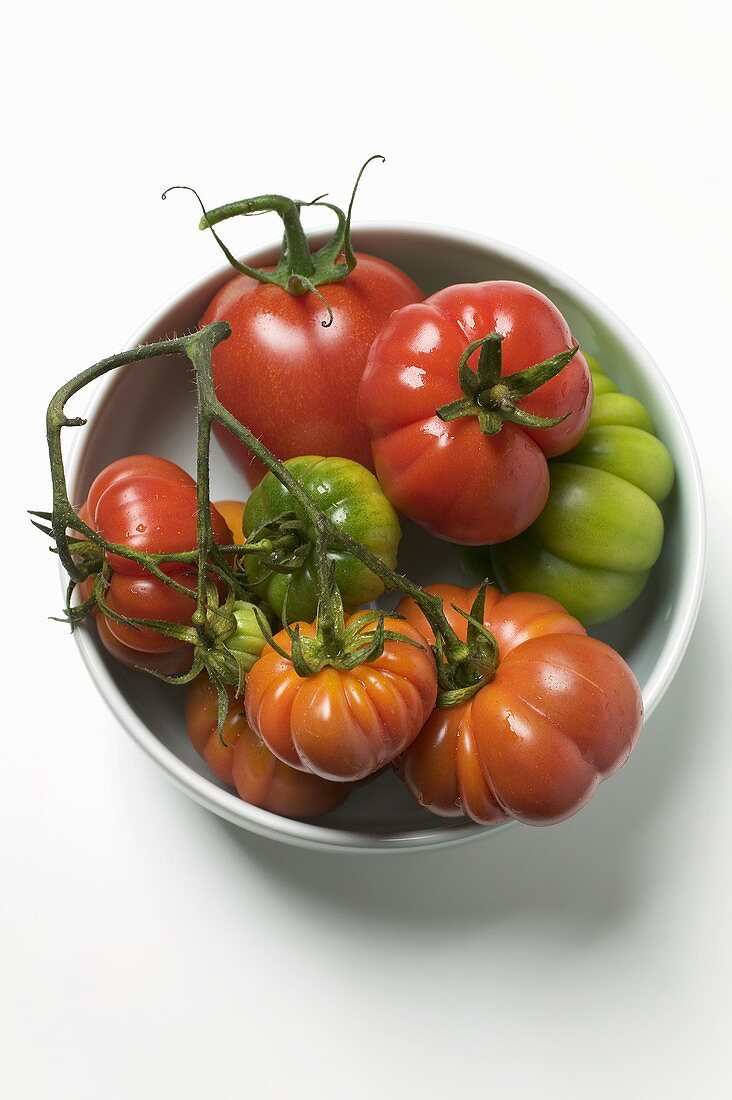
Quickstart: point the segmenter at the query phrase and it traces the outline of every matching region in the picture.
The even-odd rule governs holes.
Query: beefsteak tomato
[[[335,781],[356,780],[376,772],[406,748],[416,736],[434,706],[437,690],[437,677],[434,657],[420,633],[406,622],[385,617],[384,629],[404,635],[409,641],[386,639],[382,654],[373,661],[346,670],[328,665],[310,676],[299,676],[290,658],[267,646],[248,676],[245,702],[248,722],[276,756],[292,767]],[[346,631],[363,622],[364,633],[373,631],[373,616],[358,613],[345,621]],[[290,634],[284,629],[273,640],[289,656],[292,646]],[[302,637],[314,637],[316,630],[315,624],[297,623]]]
[[[148,553],[176,553],[196,549],[196,486],[194,480],[177,465],[157,456],[135,455],[115,461],[102,470],[90,487],[86,501],[78,514],[97,532],[110,542]],[[142,564],[112,552],[104,552],[111,572],[104,600],[112,611],[129,618],[154,619],[189,626],[195,606],[197,574],[190,564],[174,562],[162,564],[161,568],[192,593],[191,599],[146,571]],[[97,621],[100,638],[107,649],[119,660],[128,665],[183,672],[190,665],[192,646],[151,628],[121,622],[109,616],[99,615]],[[232,543],[232,535],[222,517],[212,505],[211,518],[214,539],[221,545]],[[88,595],[91,587],[87,581],[83,594]]]
[[[376,472],[387,496],[400,511],[440,537],[465,544],[495,543],[514,537],[531,524],[547,501],[549,478],[546,458],[568,451],[583,435],[589,419],[592,394],[590,372],[560,311],[542,293],[520,282],[497,281],[453,286],[395,312],[380,331],[371,348],[359,390],[358,411],[371,434]]]
[[[642,698],[636,679],[623,659],[607,645],[586,635],[584,627],[555,601],[541,594],[519,593],[503,596],[494,588],[486,590],[483,621],[498,642],[498,665],[493,679],[466,702],[450,707],[437,707],[414,742],[402,753],[396,768],[416,801],[439,816],[468,816],[479,824],[494,825],[512,818],[534,825],[550,825],[575,814],[591,797],[600,782],[617,770],[632,752],[642,724]],[[443,598],[446,615],[461,640],[467,635],[467,622],[452,606],[470,612],[479,591],[437,584],[427,589]],[[430,640],[433,635],[421,611],[409,597],[400,603],[399,612]]]
[[[185,714],[188,733],[193,746],[215,774],[225,783],[235,787],[242,800],[281,816],[296,818],[310,818],[329,812],[341,804],[353,789],[349,783],[334,783],[315,775],[291,768],[276,757],[254,733],[247,722],[242,698],[236,696],[233,689],[228,688],[229,708],[220,737],[218,731],[218,708],[216,691],[206,674],[196,677],[186,691]]]

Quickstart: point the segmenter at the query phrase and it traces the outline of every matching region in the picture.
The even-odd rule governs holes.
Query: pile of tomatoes
[[[162,457],[132,456],[114,463],[98,475],[78,516],[105,541],[102,566],[80,586],[106,648],[122,662],[188,683],[185,717],[191,741],[217,777],[255,805],[285,816],[310,817],[335,809],[365,778],[390,766],[417,802],[434,814],[492,825],[513,818],[535,825],[557,822],[576,812],[631,753],[643,722],[640,690],[631,670],[613,649],[587,634],[586,625],[619,614],[638,596],[661,549],[664,525],[659,506],[672,487],[673,466],[642,405],[618,390],[598,362],[579,349],[562,314],[542,292],[519,282],[497,281],[450,286],[426,298],[410,277],[383,259],[353,253],[344,233],[314,255],[294,236],[276,267],[259,271],[242,266],[205,309],[201,325],[225,321],[232,333],[214,347],[211,372],[217,399],[260,443],[253,451],[222,428],[220,436],[252,487],[247,500],[210,505],[210,531],[216,553],[205,569],[205,616],[201,613],[202,572],[191,556],[198,539],[196,482]],[[466,569],[500,581],[474,587],[437,584],[423,591],[396,572],[402,514],[445,542],[459,544]],[[109,545],[166,556],[158,576]],[[372,610],[385,587],[404,593],[395,613]],[[229,216],[213,210],[207,225]]]

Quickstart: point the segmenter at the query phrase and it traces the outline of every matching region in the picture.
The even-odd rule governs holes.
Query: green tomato
[[[550,462],[550,491],[546,506],[534,524],[516,539],[484,550],[484,561],[489,561],[498,584],[506,591],[526,590],[543,593],[558,600],[569,612],[587,624],[603,622],[624,610],[639,596],[662,549],[664,525],[659,505],[670,493],[675,475],[668,449],[656,438],[648,412],[638,400],[620,392],[593,357],[586,355],[595,383],[592,417],[586,435],[572,451]]]
[[[288,460],[285,464],[334,524],[362,543],[390,567],[394,569],[401,531],[397,515],[372,473],[354,461],[338,457],[303,456]],[[314,555],[311,549],[298,569],[288,574],[272,572],[254,555],[246,559],[246,569],[254,591],[265,599],[281,618],[286,596],[288,621],[313,621],[317,610],[318,588]],[[288,491],[272,473],[268,473],[252,493],[245,508],[244,532],[247,537],[258,528],[287,512],[294,513],[304,524],[307,538],[312,542],[314,534],[306,517]],[[379,596],[383,590],[382,582],[356,558],[334,546],[328,548],[328,557],[335,565],[335,580],[341,594],[345,610],[353,610]]]
[[[267,622],[264,614],[257,606],[245,601],[235,601],[233,605],[233,615],[236,627],[234,633],[226,639],[226,648],[233,653],[242,675],[246,676],[258,659],[266,643],[266,638],[262,629],[262,622]]]

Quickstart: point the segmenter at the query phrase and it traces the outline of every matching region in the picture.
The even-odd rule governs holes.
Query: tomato
[[[196,549],[196,485],[192,478],[179,467],[165,459],[148,455],[136,455],[114,461],[97,475],[79,515],[108,541],[148,553],[177,552]],[[173,562],[160,567],[193,594],[190,598],[153,576],[141,564],[107,551],[104,555],[112,571],[104,599],[111,610],[124,617],[161,620],[189,626],[195,606],[197,572],[190,564]],[[121,623],[108,616],[97,616],[97,625],[102,642],[117,659],[131,667],[148,667],[159,671],[173,666],[177,672],[186,671],[191,664],[192,646],[150,628]],[[220,545],[232,542],[231,533],[221,515],[212,507],[211,516],[214,537]],[[88,595],[91,589],[88,583],[82,595]]]
[[[94,613],[94,619],[99,638],[105,649],[120,663],[129,668],[138,670],[143,669],[169,676],[179,675],[188,672],[191,666],[193,654],[191,646],[178,643],[168,650],[153,652],[144,652],[126,645],[117,638],[111,631],[112,620],[98,613]]]
[[[164,459],[143,455],[120,460],[101,472],[90,488],[87,501],[90,524],[107,540],[145,553],[178,553],[195,549],[197,537],[196,520],[197,503],[195,482],[183,470]],[[130,575],[144,575],[146,571],[143,565],[110,552],[105,555],[112,569]],[[214,538],[220,545],[231,542],[231,533],[223,519],[211,505],[211,520]],[[163,571],[171,574],[186,571],[190,566],[173,562],[162,565]]]
[[[401,532],[397,516],[372,473],[351,460],[308,455],[290,460],[285,464],[334,524],[361,542],[392,569],[395,564]],[[286,574],[269,571],[266,561],[259,562],[255,555],[247,556],[245,563],[248,576],[256,593],[263,597],[281,618],[286,592],[288,619],[313,620],[317,609],[318,591],[314,555],[311,549],[298,569]],[[289,492],[273,474],[269,473],[252,492],[245,509],[244,532],[248,538],[256,529],[288,512],[294,512],[305,528],[303,537],[312,544],[314,533],[306,517]],[[335,567],[335,578],[346,609],[351,610],[376,598],[383,590],[382,582],[357,559],[334,546],[328,555]]]
[[[328,665],[313,675],[300,677],[289,660],[267,646],[249,674],[245,701],[248,724],[280,759],[291,766],[335,781],[360,779],[377,771],[406,748],[422,727],[436,700],[437,683],[435,659],[418,631],[400,620],[385,618],[385,629],[405,635],[411,642],[387,639],[381,657],[346,671]],[[346,629],[362,620],[364,632],[373,630],[373,622],[361,612],[346,620]],[[282,631],[273,639],[287,653],[292,652],[289,633]],[[300,623],[303,638],[315,635],[314,624]]]
[[[243,545],[245,541],[243,533],[243,519],[245,507],[245,502],[225,500],[214,502],[213,506],[222,517],[233,535],[233,542],[238,545]]]
[[[220,739],[217,728],[218,716],[216,692],[207,675],[201,675],[190,684],[186,693],[185,710],[187,729],[193,746],[215,774],[224,782],[235,787],[240,797],[247,802],[285,817],[310,818],[329,812],[342,803],[352,790],[352,784],[330,782],[315,775],[294,769],[277,759],[253,732],[247,722],[242,699],[235,696],[233,689],[228,690],[230,706]]]
[[[191,592],[190,597],[176,591],[154,576],[133,576],[113,572],[105,596],[105,601],[111,610],[124,617],[161,620],[182,625],[189,625],[196,605],[197,574],[193,572],[175,574],[175,580]],[[181,645],[176,640],[150,628],[124,624],[109,617],[108,624],[110,632],[122,643],[135,650],[147,653],[166,652]]]
[[[547,458],[568,451],[583,435],[589,419],[592,394],[590,372],[581,353],[576,353],[562,370],[523,397],[512,391],[529,383],[511,377],[573,348],[572,335],[559,310],[540,292],[519,282],[498,281],[452,286],[393,314],[372,345],[359,391],[358,411],[371,433],[376,472],[385,492],[397,509],[441,538],[466,544],[495,543],[513,537],[530,525],[544,507],[549,489]],[[488,338],[480,355],[476,349],[460,372],[459,364],[472,342]],[[536,417],[564,420],[551,426],[532,426]]]
[[[503,596],[493,587],[486,591],[484,621],[498,642],[499,661],[495,677],[469,701],[450,708],[436,707],[420,734],[398,761],[398,772],[417,802],[441,817],[466,815],[481,824],[492,825],[514,818],[533,825],[553,824],[575,814],[590,798],[600,782],[617,770],[632,752],[642,724],[642,700],[639,686],[625,661],[607,645],[586,635],[584,628],[555,601],[541,594],[519,593]],[[437,584],[427,590],[442,596],[450,623],[463,640],[466,636],[466,621],[450,608],[451,603],[469,611],[478,591]],[[420,609],[408,598],[398,606],[409,622],[431,639],[432,634]]]
[[[551,487],[546,505],[535,523],[516,539],[478,555],[476,565],[483,577],[490,560],[493,575],[504,590],[533,590],[555,598],[585,623],[600,623],[626,609],[640,594],[663,547],[664,523],[659,505],[671,491],[674,478],[673,462],[667,448],[655,437],[648,411],[635,398],[620,392],[595,360],[591,361],[595,392],[590,425],[582,440],[569,452],[549,464]]]
[[[325,327],[329,315],[322,299],[311,292],[296,297],[281,286],[263,284],[246,275],[236,275],[214,297],[201,319],[202,326],[214,321],[228,321],[232,335],[214,349],[212,365],[216,392],[223,405],[253,432],[278,458],[286,459],[309,453],[347,457],[371,468],[372,459],[368,432],[355,414],[356,396],[370,344],[393,310],[422,299],[422,293],[412,279],[389,262],[358,252],[356,268],[342,281],[320,287],[332,311],[332,323]],[[249,452],[216,424],[222,444],[253,485],[259,482],[266,470]]]

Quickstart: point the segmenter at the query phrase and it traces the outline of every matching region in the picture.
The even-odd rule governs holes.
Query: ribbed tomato
[[[308,818],[324,814],[338,807],[351,792],[352,784],[331,782],[315,775],[291,768],[276,757],[253,732],[247,722],[242,698],[235,696],[233,689],[228,689],[229,709],[220,738],[217,729],[218,716],[216,692],[206,674],[196,678],[187,689],[185,705],[186,724],[192,744],[216,775],[224,782],[235,787],[239,795],[244,801],[285,817]]]
[[[392,314],[372,345],[359,391],[358,412],[371,433],[376,472],[386,494],[397,509],[441,538],[466,544],[497,543],[516,536],[535,520],[545,503],[550,486],[546,457],[565,453],[582,437],[589,419],[592,394],[590,373],[582,354],[575,351],[569,326],[555,305],[536,289],[518,282],[496,281],[452,286]],[[469,350],[480,340],[483,349]]]
[[[290,660],[268,646],[249,674],[246,691],[246,714],[251,726],[277,756],[291,766],[337,781],[360,779],[377,771],[405,749],[419,732],[434,705],[437,691],[436,667],[433,655],[419,632],[402,620],[385,618],[384,630],[399,632],[411,642],[387,639],[381,657],[348,670],[327,666],[311,676],[299,676]],[[362,620],[364,633],[374,630],[372,618],[361,612],[346,619],[346,629]],[[292,652],[289,633],[281,631],[274,640],[287,653]],[[314,637],[315,624],[300,623],[302,637]]]
[[[196,548],[196,486],[194,480],[176,464],[157,456],[137,455],[117,460],[109,465],[97,476],[79,513],[81,518],[110,542],[148,553],[174,553],[192,550]],[[130,618],[159,620],[189,626],[196,602],[197,572],[190,564],[175,562],[165,564],[160,567],[193,594],[190,598],[149,573],[143,565],[113,552],[104,554],[111,571],[105,601],[114,613]],[[97,622],[100,638],[105,646],[118,660],[132,667],[145,667],[168,673],[185,671],[191,664],[192,646],[151,628],[120,622],[110,616],[99,616]],[[233,543],[233,537],[221,515],[211,506],[211,519],[214,538],[221,545]],[[87,581],[82,590],[84,597],[90,593],[91,585]]]
[[[466,816],[487,826],[514,818],[533,825],[553,824],[575,814],[591,797],[598,785],[625,762],[636,742],[642,723],[642,698],[636,679],[623,659],[607,645],[586,635],[584,628],[555,601],[539,594],[517,593],[504,597],[494,588],[487,589],[483,621],[498,642],[499,659],[495,677],[469,701],[453,707],[435,709],[420,734],[398,761],[398,772],[417,801],[438,816]],[[466,621],[449,607],[453,604],[469,612],[478,591],[437,584],[429,589],[442,597],[452,626],[462,639],[466,638]],[[408,598],[398,606],[409,622],[428,637],[432,636],[421,610]]]

